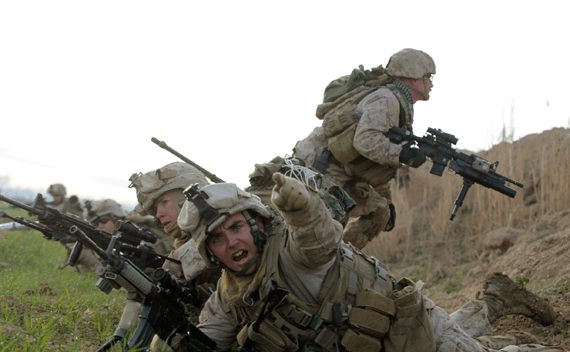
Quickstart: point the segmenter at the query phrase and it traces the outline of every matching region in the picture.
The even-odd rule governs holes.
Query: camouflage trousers
[[[469,321],[472,320],[480,322],[486,326],[485,322],[490,325],[486,317],[486,309],[483,315],[473,310],[464,312],[461,316],[456,316],[456,321],[443,309],[435,305],[431,300],[424,296],[424,303],[429,312],[430,319],[436,338],[436,352],[485,352],[494,351],[481,345],[461,327],[470,325]]]
[[[343,238],[344,242],[350,242],[356,247],[360,249],[364,248],[368,242],[378,236],[381,231],[385,228],[390,218],[389,204],[391,203],[390,188],[389,182],[374,187],[370,186],[369,183],[357,177],[349,175],[343,167],[339,165],[331,163],[328,168],[325,177],[335,184],[343,188],[357,204],[355,208],[350,212],[350,219],[343,232]]]
[[[432,307],[430,314],[430,320],[436,336],[436,352],[466,352],[470,351],[479,352],[505,351],[503,349],[499,350],[488,348],[479,343],[475,338],[487,335],[491,329],[491,325],[488,318],[488,307],[486,302],[482,300],[475,300],[468,302],[459,309],[451,314],[447,314],[442,308],[438,307],[430,300],[424,296],[424,301],[427,307]],[[559,352],[564,350],[558,347],[548,347],[536,344],[521,344],[519,345],[510,345],[508,351],[535,352]]]

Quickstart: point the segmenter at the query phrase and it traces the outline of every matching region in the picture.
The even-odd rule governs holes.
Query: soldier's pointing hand
[[[275,186],[272,193],[272,201],[281,211],[290,212],[301,210],[307,206],[309,202],[309,194],[304,184],[294,178],[288,177],[280,173],[274,173],[272,178],[276,185]]]

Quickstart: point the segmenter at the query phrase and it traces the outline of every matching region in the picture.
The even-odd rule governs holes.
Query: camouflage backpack
[[[353,148],[352,143],[354,135],[360,116],[355,111],[360,101],[365,97],[380,87],[392,82],[392,78],[387,74],[381,65],[371,70],[365,70],[361,64],[358,69],[354,69],[351,75],[344,76],[332,81],[327,86],[324,93],[323,102],[317,107],[316,116],[323,121],[323,129],[328,141],[328,148],[338,161],[342,163],[347,163],[357,158],[360,154]]]
[[[354,69],[350,75],[345,75],[330,82],[325,89],[323,100],[323,104],[319,105],[320,109],[324,109],[326,104],[332,102],[341,96],[358,87],[364,85],[371,87],[379,87],[388,83],[392,80],[381,65],[370,70],[364,70],[363,65],[359,65],[359,69]]]

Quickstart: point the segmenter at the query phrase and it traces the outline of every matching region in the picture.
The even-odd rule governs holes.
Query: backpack
[[[348,163],[355,159],[360,155],[352,145],[357,124],[361,116],[354,111],[362,99],[380,87],[389,83],[393,80],[385,71],[383,67],[379,66],[370,70],[365,70],[361,64],[358,69],[354,69],[350,75],[344,76],[330,82],[326,87],[323,99],[323,103],[317,106],[316,117],[323,120],[323,129],[328,141],[328,149],[340,163]]]
[[[343,76],[330,82],[325,89],[323,100],[323,104],[334,102],[334,100],[355,88],[364,85],[378,87],[389,83],[392,79],[386,72],[382,65],[379,66],[370,70],[364,70],[364,66],[360,65],[358,69],[354,69],[350,75]]]

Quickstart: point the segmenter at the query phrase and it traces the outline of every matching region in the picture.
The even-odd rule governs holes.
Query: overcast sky
[[[514,132],[516,138],[556,127],[570,127],[570,108],[567,103],[570,79],[568,45],[568,1],[404,1],[119,1],[17,1],[0,1],[0,180],[9,177],[11,187],[28,187],[44,193],[51,183],[64,182],[70,194],[91,199],[112,198],[127,206],[136,204],[135,190],[127,188],[132,172],[148,172],[180,159],[150,141],[154,136],[226,181],[244,188],[255,165],[290,153],[295,144],[321,123],[314,114],[327,84],[362,64],[367,69],[387,63],[391,54],[407,47],[423,50],[432,56],[438,66],[430,101],[416,103],[414,133],[422,136],[429,127],[439,128],[460,138],[457,147],[478,151],[496,144],[502,127]]]

